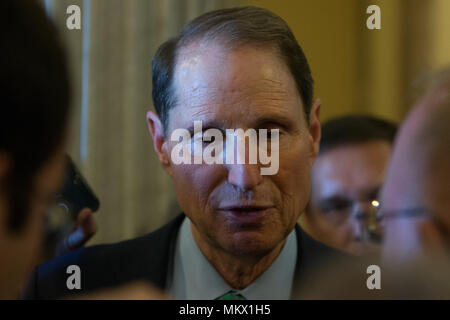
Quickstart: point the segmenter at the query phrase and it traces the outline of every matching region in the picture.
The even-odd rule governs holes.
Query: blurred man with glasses
[[[306,214],[301,216],[300,222],[303,228],[317,240],[344,251],[359,255],[366,253],[373,245],[381,240],[382,231],[380,219],[376,215],[377,209],[380,204],[378,200],[378,194],[384,179],[386,167],[391,154],[392,145],[396,131],[396,126],[390,122],[367,115],[350,115],[331,120],[325,123],[322,128],[322,135],[319,155],[312,169],[311,186],[311,196]]]

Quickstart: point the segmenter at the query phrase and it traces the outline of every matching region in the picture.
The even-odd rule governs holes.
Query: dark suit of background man
[[[296,224],[308,201],[310,185],[310,171],[317,154],[320,137],[320,100],[313,101],[313,81],[306,58],[288,26],[281,18],[266,10],[253,7],[241,7],[210,12],[197,18],[185,26],[179,36],[164,43],[153,57],[153,97],[156,113],[148,112],[147,119],[155,150],[163,167],[172,178],[178,202],[184,213],[159,230],[146,236],[117,244],[96,246],[79,250],[45,264],[36,270],[30,297],[41,298],[52,298],[73,293],[66,288],[67,266],[74,264],[80,266],[82,273],[81,286],[84,291],[115,285],[139,278],[148,279],[176,298],[184,299],[289,299],[294,282],[299,283],[306,272],[328,257],[341,255],[307,236]],[[178,141],[170,141],[171,133],[178,128],[192,129],[195,120],[202,120],[203,130],[215,128],[223,132],[227,129],[279,129],[279,169],[276,175],[260,175],[261,164],[174,164],[170,154]]]

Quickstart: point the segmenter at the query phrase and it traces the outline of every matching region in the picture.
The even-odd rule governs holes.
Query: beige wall
[[[433,69],[437,69],[450,66],[450,0],[434,0],[431,6],[431,21],[432,31],[430,35],[431,41],[431,66]]]
[[[308,57],[316,83],[316,96],[323,100],[322,120],[352,112],[366,112],[393,120],[400,121],[409,109],[414,93],[414,82],[432,70],[450,64],[450,0],[314,0],[245,0],[244,4],[264,7],[278,14],[287,21]],[[381,30],[367,30],[366,25],[366,8],[371,4],[378,4],[381,10]]]
[[[267,8],[281,16],[290,26],[308,58],[316,85],[315,97],[320,97],[323,103],[322,108],[322,115],[325,119],[342,113],[349,112],[358,108],[360,104],[360,92],[356,89],[359,82],[359,44],[358,40],[361,27],[358,27],[359,4],[357,0],[330,1],[326,0],[309,1],[269,0],[246,1],[249,4]]]

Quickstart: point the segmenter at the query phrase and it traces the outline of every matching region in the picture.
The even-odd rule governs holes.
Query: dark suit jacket
[[[179,216],[158,230],[147,235],[115,244],[98,245],[79,249],[45,263],[36,268],[33,274],[28,287],[24,295],[25,299],[54,299],[73,294],[85,293],[94,290],[118,285],[138,279],[148,280],[160,288],[165,289],[168,275],[171,275],[177,234],[185,215],[181,213]],[[314,240],[297,225],[295,226],[298,243],[298,252],[295,276],[295,285],[301,283],[304,278],[320,264],[329,259],[336,258],[340,259],[347,255]],[[71,275],[65,272],[70,265],[78,265],[81,270],[81,290],[69,290],[66,284],[67,278]]]

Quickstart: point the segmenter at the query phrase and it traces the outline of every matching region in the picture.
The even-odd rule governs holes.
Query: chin
[[[263,256],[271,252],[279,243],[271,239],[266,235],[259,232],[251,231],[241,232],[233,235],[231,241],[230,239],[227,246],[229,251],[235,255],[242,256]]]

